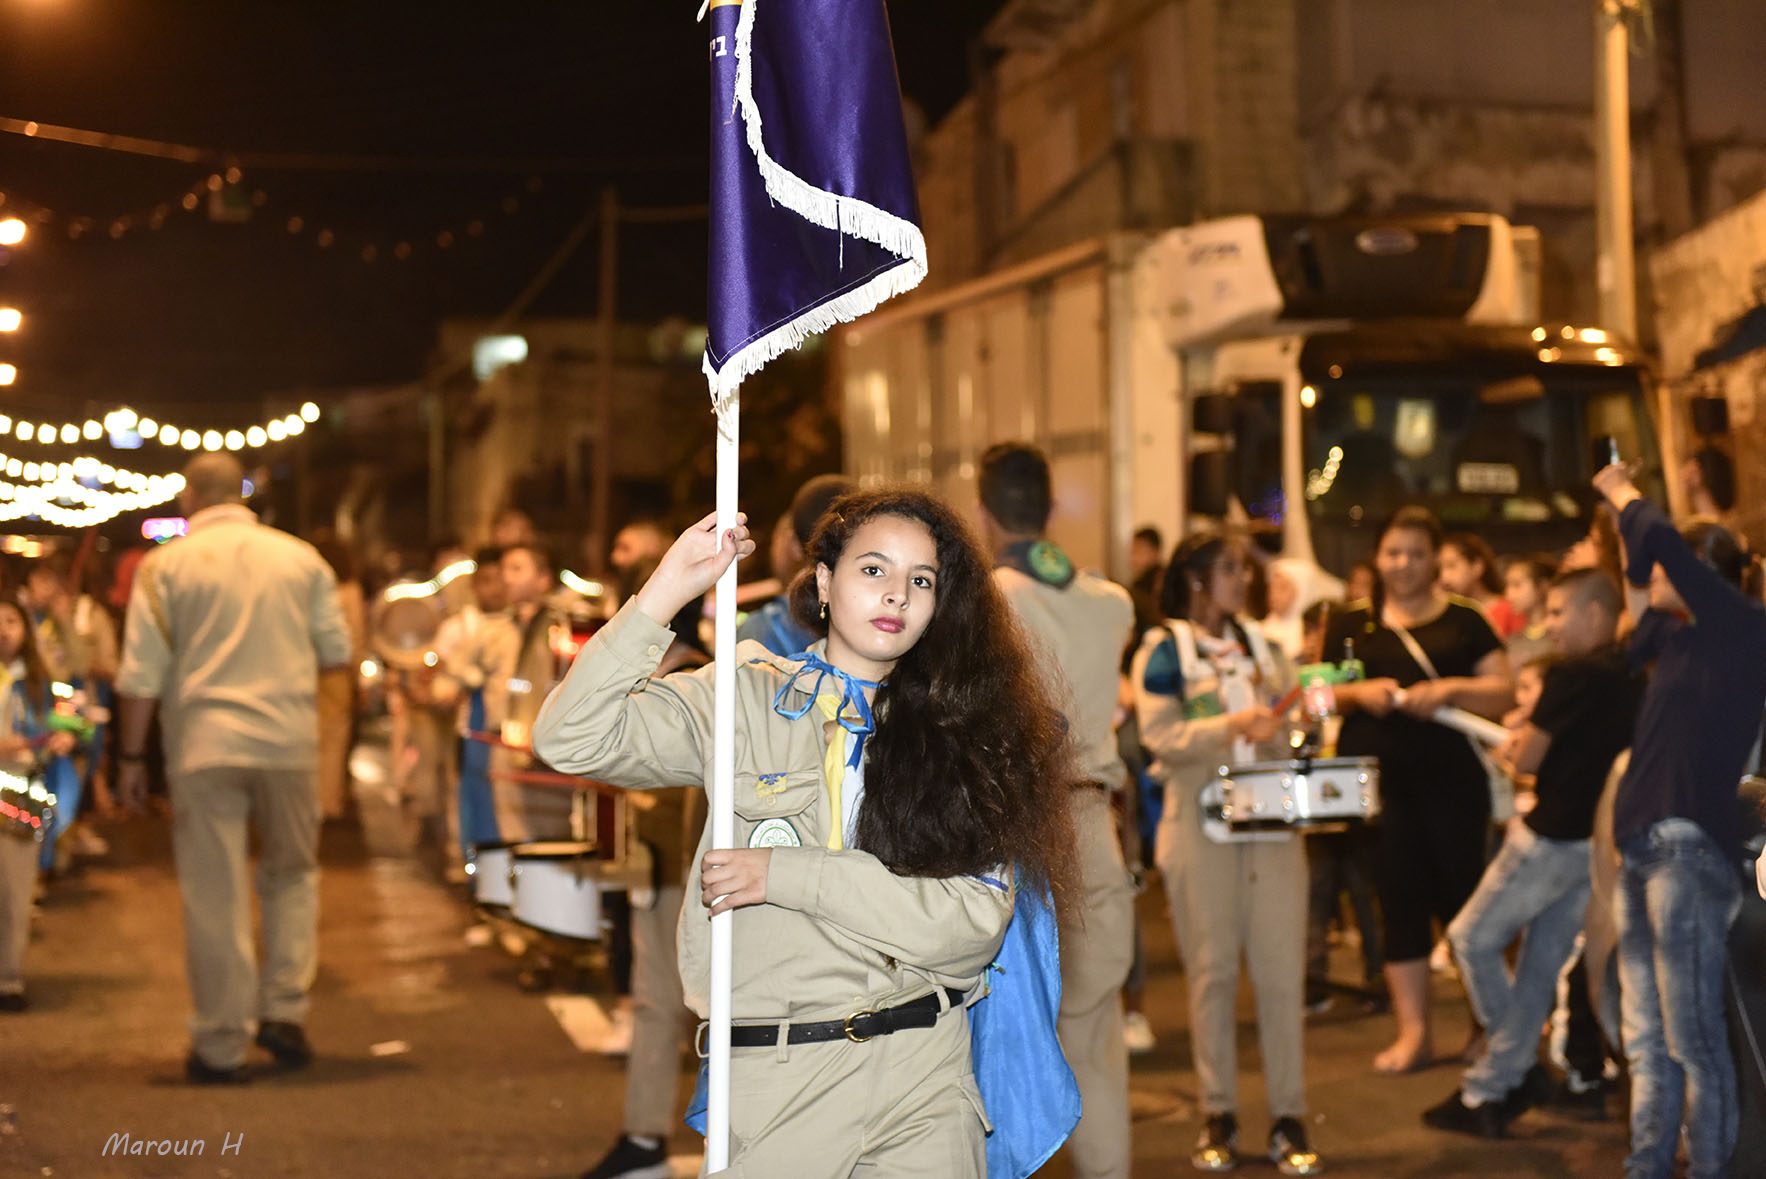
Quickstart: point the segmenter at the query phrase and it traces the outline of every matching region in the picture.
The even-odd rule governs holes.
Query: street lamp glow
[[[320,416],[320,411],[316,404],[310,401],[303,404],[299,412],[300,416],[304,421],[309,423],[316,422]]]
[[[246,433],[247,444],[254,449],[263,447],[267,439],[266,431],[260,426],[253,426]]]
[[[185,429],[180,436],[180,445],[187,450],[196,450],[200,445],[200,436],[193,430]]]
[[[288,435],[286,424],[280,420],[274,420],[269,423],[266,432],[270,441],[279,442],[285,440]]]
[[[239,450],[245,445],[245,437],[239,430],[228,430],[224,436],[224,445],[229,450]]]
[[[11,385],[16,381],[17,375],[17,371],[16,367],[10,364],[0,363],[0,386],[7,386]]]
[[[8,246],[15,245],[23,241],[27,231],[27,227],[23,221],[17,218],[8,218],[0,221],[0,246]]]
[[[3,307],[0,311],[0,332],[10,332],[17,331],[22,323],[22,313],[15,308]]]
[[[201,438],[202,445],[205,450],[214,451],[221,449],[224,441],[222,434],[218,431],[212,429],[204,432]]]

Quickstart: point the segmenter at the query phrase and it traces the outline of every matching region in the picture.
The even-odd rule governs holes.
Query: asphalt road
[[[496,945],[469,944],[470,908],[411,847],[403,824],[371,801],[366,827],[326,831],[321,968],[309,1030],[320,1057],[306,1073],[262,1078],[237,1089],[192,1088],[182,1082],[186,1011],[179,901],[163,819],[104,824],[112,851],[58,882],[43,911],[27,963],[32,1010],[0,1018],[0,1177],[293,1176],[573,1176],[594,1162],[621,1127],[622,1061],[579,1048],[546,996],[519,988],[517,962]],[[1308,1031],[1308,1088],[1315,1140],[1335,1176],[1397,1177],[1617,1175],[1624,1152],[1624,1127],[1618,1119],[1592,1125],[1535,1112],[1516,1124],[1510,1140],[1486,1142],[1438,1134],[1419,1125],[1419,1112],[1456,1087],[1456,1072],[1444,1065],[1402,1079],[1375,1075],[1368,1062],[1390,1034],[1390,1019],[1344,1012],[1315,1018]],[[1186,1159],[1198,1127],[1180,971],[1161,896],[1151,889],[1140,905],[1150,967],[1147,1007],[1160,1040],[1133,1064],[1136,1176],[1191,1175]],[[1251,1142],[1267,1129],[1248,994],[1241,1006],[1242,1121]],[[1464,1042],[1467,1015],[1456,984],[1439,986],[1438,1039],[1443,1048]],[[201,1157],[104,1155],[117,1133],[152,1142],[205,1143]],[[693,1174],[699,1143],[684,1127],[670,1144],[683,1174]],[[597,1009],[575,999],[558,1007],[579,1017]],[[1042,1174],[1062,1179],[1071,1173],[1059,1156]],[[1259,1160],[1241,1173],[1275,1175]]]

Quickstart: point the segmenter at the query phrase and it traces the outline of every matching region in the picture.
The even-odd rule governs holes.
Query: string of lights
[[[486,236],[498,217],[513,217],[524,209],[524,199],[542,191],[545,183],[539,176],[528,177],[522,190],[510,190],[496,202],[495,213],[486,208],[461,221],[433,229],[338,231],[327,218],[290,208],[270,214],[277,203],[265,188],[246,189],[242,169],[232,166],[199,179],[172,199],[112,216],[100,217],[60,211],[17,194],[0,193],[0,207],[10,207],[32,225],[45,230],[60,228],[70,240],[121,240],[135,232],[161,230],[178,214],[206,211],[207,220],[219,223],[245,223],[258,216],[290,237],[308,241],[316,248],[354,254],[368,265],[386,258],[402,263],[426,252],[443,253],[468,240]]]
[[[181,474],[151,475],[111,466],[88,454],[62,463],[29,461],[0,453],[0,468],[9,478],[0,481],[0,521],[32,516],[62,527],[83,528],[102,523],[123,512],[156,506],[175,498],[185,485]]]
[[[139,415],[127,406],[107,413],[102,419],[89,419],[83,422],[34,422],[0,413],[0,436],[11,435],[19,441],[41,445],[77,445],[109,438],[114,446],[117,438],[151,440],[167,448],[178,447],[188,451],[258,449],[302,434],[308,425],[322,416],[317,405],[306,401],[299,410],[244,429],[196,429]]]

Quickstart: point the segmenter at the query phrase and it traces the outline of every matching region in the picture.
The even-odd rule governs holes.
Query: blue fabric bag
[[[1051,896],[1021,887],[1016,892],[1014,913],[997,957],[986,973],[988,992],[969,1008],[972,1061],[977,1083],[992,1129],[985,1143],[988,1179],[1025,1179],[1044,1165],[1068,1138],[1081,1116],[1081,1101],[1077,1083],[1060,1047],[1056,1027],[1061,995],[1058,927]],[[703,1136],[706,1128],[707,1070],[703,1060],[684,1122]],[[1003,889],[1001,881],[986,881]]]
[[[1039,1169],[1064,1143],[1081,1117],[1081,1101],[1077,1083],[1061,1049],[1056,1027],[1061,995],[1059,936],[1052,897],[1046,892],[1026,889],[1019,878],[1014,913],[998,955],[987,973],[988,992],[970,1007],[972,1058],[976,1079],[992,1129],[986,1144],[988,1179],[1024,1179]]]

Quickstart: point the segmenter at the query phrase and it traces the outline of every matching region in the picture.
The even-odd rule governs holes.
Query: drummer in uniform
[[[1282,719],[1270,708],[1294,683],[1291,663],[1251,620],[1242,617],[1250,580],[1249,557],[1238,540],[1203,531],[1187,537],[1173,552],[1160,594],[1166,623],[1147,632],[1130,672],[1141,739],[1154,758],[1152,773],[1165,786],[1165,804],[1157,835],[1156,861],[1163,876],[1188,984],[1192,1049],[1206,1122],[1191,1161],[1199,1171],[1229,1171],[1240,1163],[1236,1047],[1240,958],[1246,958],[1255,990],[1261,1055],[1272,1122],[1266,1152],[1284,1175],[1316,1175],[1323,1165],[1308,1141],[1302,1045],[1308,874],[1302,840],[1290,832],[1233,833],[1201,813],[1199,794],[1222,766],[1276,758]]]
[[[1122,989],[1134,957],[1134,891],[1115,828],[1111,798],[1127,782],[1112,725],[1120,680],[1120,654],[1131,637],[1135,610],[1128,592],[1100,576],[1077,570],[1065,553],[1044,535],[1053,506],[1049,465],[1041,451],[1022,443],[1000,443],[982,455],[979,478],[983,531],[996,560],[995,580],[1027,632],[1053,697],[1061,703],[1078,752],[1080,779],[1072,799],[1084,919],[1064,926],[1061,944],[1062,993],[1058,1029],[1063,1051],[1079,1084],[1084,1113],[1067,1146],[1074,1174],[1082,1179],[1129,1179],[1131,1157],[1127,1048],[1123,1036]]]
[[[513,626],[493,633],[489,664],[494,669],[484,683],[486,719],[499,725],[504,744],[493,749],[490,764],[497,829],[504,840],[519,842],[571,839],[571,792],[513,780],[513,775],[536,767],[528,745],[532,724],[558,676],[553,642],[554,630],[569,626],[567,617],[549,602],[554,586],[553,563],[543,548],[529,542],[504,549],[499,562]]]

